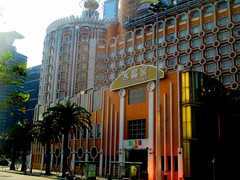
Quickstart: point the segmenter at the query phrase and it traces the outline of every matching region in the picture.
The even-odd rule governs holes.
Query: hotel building
[[[72,16],[54,21],[47,29],[44,44],[38,103],[35,109],[35,121],[42,121],[41,115],[50,106],[54,106],[58,102],[63,103],[67,100],[74,102],[91,112],[93,129],[90,133],[83,129],[76,129],[77,134],[71,134],[69,141],[69,166],[74,169],[77,174],[84,174],[86,165],[96,167],[96,176],[111,176],[119,178],[131,178],[131,168],[136,165],[138,179],[158,180],[163,178],[163,171],[167,170],[168,179],[174,180],[181,179],[209,179],[223,177],[230,161],[225,154],[230,152],[225,148],[231,145],[229,139],[236,140],[237,127],[232,127],[228,124],[233,124],[240,116],[239,112],[240,58],[240,0],[223,1],[201,1],[185,0],[179,1],[175,4],[169,4],[163,11],[159,11],[157,15],[147,10],[151,2],[156,3],[156,0],[107,0],[104,4],[96,0],[84,0],[84,10],[81,16]],[[32,162],[34,168],[44,169],[44,150],[38,142],[32,149]],[[52,145],[52,167],[61,170],[62,143]],[[97,9],[104,5],[108,7],[112,7],[111,11],[104,10],[106,17],[101,18]],[[155,82],[159,74],[159,82]],[[156,69],[157,62],[160,68]]]

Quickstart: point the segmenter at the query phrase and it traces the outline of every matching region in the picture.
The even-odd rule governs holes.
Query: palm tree
[[[32,133],[34,138],[35,138],[40,142],[41,142],[43,146],[46,145],[46,153],[45,164],[46,162],[45,173],[47,175],[51,175],[51,169],[50,165],[51,161],[51,142],[53,139],[57,140],[58,138],[58,134],[52,126],[53,122],[51,121],[54,119],[52,119],[47,116],[42,120],[44,121],[38,121],[38,123],[35,123]]]
[[[70,130],[75,127],[86,129],[91,129],[91,119],[90,121],[91,114],[84,108],[79,106],[75,103],[70,104],[72,103],[70,101],[66,101],[65,105],[58,103],[54,107],[50,107],[44,114],[43,112],[43,117],[48,119],[52,122],[52,126],[54,129],[58,129],[61,134],[63,134],[64,138],[63,143],[63,156],[62,173],[62,177],[65,177],[65,175],[68,170],[68,164],[67,160],[68,156],[68,138]]]
[[[10,170],[15,170],[15,165],[16,155],[17,151],[23,150],[22,157],[22,166],[21,171],[24,171],[26,160],[27,151],[28,149],[29,151],[32,138],[31,132],[32,126],[30,123],[25,121],[24,123],[20,122],[14,124],[13,126],[8,129],[7,129],[2,133],[1,138],[4,142],[9,142],[7,143],[12,144],[12,151],[11,155],[12,155],[11,159]]]

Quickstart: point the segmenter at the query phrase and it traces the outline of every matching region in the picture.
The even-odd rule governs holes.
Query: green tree
[[[28,76],[27,68],[26,63],[18,63],[12,59],[12,55],[11,52],[7,52],[0,56],[0,82],[1,86],[0,87],[0,91],[5,90],[6,86],[13,86],[11,87],[23,86],[25,82],[25,80]],[[24,107],[23,103],[28,101],[30,96],[30,94],[28,93],[24,93],[18,90],[12,90],[14,91],[9,90],[9,97],[5,97],[7,98],[0,104],[0,110],[3,110],[13,105],[17,105],[18,107],[24,111]]]
[[[51,165],[50,167],[51,159],[51,143],[54,139],[56,143],[56,141],[60,138],[58,138],[59,134],[59,130],[58,132],[53,126],[52,128],[53,120],[54,119],[47,117],[49,116],[44,116],[46,117],[42,120],[44,121],[38,121],[38,122],[34,124],[33,133],[32,133],[34,138],[36,138],[40,143],[41,141],[42,145],[46,147],[46,155],[45,162],[46,166],[45,169],[45,173],[46,175],[50,175],[51,173]]]
[[[32,124],[26,121],[23,122],[23,123],[19,121],[19,122],[16,123],[11,127],[5,130],[1,135],[1,140],[2,140],[6,143],[12,144],[11,145],[12,148],[11,157],[12,155],[11,159],[10,170],[15,170],[15,166],[16,156],[17,151],[21,151],[22,149],[22,157],[21,155],[22,162],[21,171],[24,171],[25,163],[26,165],[26,160],[27,150],[31,149],[30,148],[31,143],[32,139],[32,133],[31,135],[32,129]]]
[[[58,130],[64,136],[63,145],[63,156],[62,173],[63,178],[68,170],[68,163],[67,159],[68,155],[68,138],[70,130],[74,127],[82,128],[85,129],[85,128],[91,130],[91,119],[90,121],[91,114],[84,108],[79,106],[75,103],[70,104],[72,103],[70,101],[66,101],[65,105],[61,104],[62,103],[57,103],[56,106],[48,108],[48,110],[44,113],[43,114],[44,119],[49,120],[53,123],[52,124],[51,126]]]

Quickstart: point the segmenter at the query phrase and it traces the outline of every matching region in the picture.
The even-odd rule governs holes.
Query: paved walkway
[[[42,171],[37,169],[33,169],[32,172],[27,171],[27,174],[25,175],[34,176],[41,176],[47,178],[45,177],[52,179],[66,179],[62,177],[61,178],[61,174],[60,172],[56,173],[57,172],[52,172],[52,175],[45,175],[45,171]],[[9,167],[7,166],[0,166],[0,171],[1,171],[12,173],[16,173],[23,174],[25,173],[19,170],[9,170]],[[103,177],[98,177],[95,179],[100,180],[107,180],[107,178]],[[77,175],[77,177],[76,175],[77,179],[81,179],[81,178],[81,177]],[[82,178],[82,179],[86,179],[87,178]]]

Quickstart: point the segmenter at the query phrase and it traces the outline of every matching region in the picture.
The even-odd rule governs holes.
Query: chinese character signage
[[[135,66],[128,69],[115,79],[110,88],[111,90],[115,90],[143,83],[157,79],[156,78],[156,68],[155,66],[147,65],[137,65],[139,66]],[[159,77],[162,78],[164,77],[164,73],[160,68],[159,70]]]

